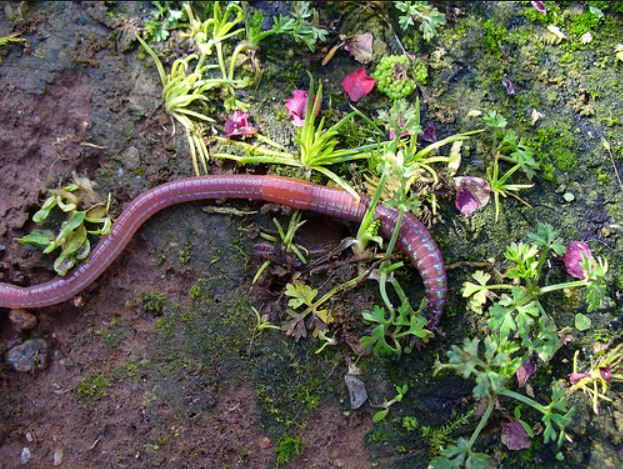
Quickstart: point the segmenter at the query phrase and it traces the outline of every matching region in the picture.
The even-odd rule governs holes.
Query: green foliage
[[[417,418],[413,416],[404,416],[402,420],[402,426],[406,431],[411,432],[417,429],[419,425]]]
[[[438,28],[446,24],[446,20],[445,15],[426,1],[397,1],[393,3],[394,7],[405,14],[399,17],[399,23],[402,29],[406,30],[410,27],[415,25],[415,22],[420,23],[419,30],[422,34],[424,40],[429,41],[435,37],[438,33]]]
[[[467,412],[455,418],[448,423],[440,427],[423,426],[421,429],[422,436],[427,442],[431,453],[435,455],[439,453],[444,448],[453,444],[452,434],[468,423],[475,413],[476,412],[472,409]]]
[[[151,3],[156,9],[151,11],[152,19],[145,21],[145,38],[157,42],[161,42],[167,39],[170,35],[170,31],[178,28],[178,24],[186,20],[184,11],[171,8],[171,1],[152,1]]]
[[[523,172],[529,180],[533,178],[536,170],[540,168],[534,157],[534,153],[523,138],[518,139],[514,131],[510,129],[506,129],[507,123],[506,119],[496,111],[491,111],[483,116],[484,123],[491,131],[491,145],[493,157],[489,156],[487,160],[486,174],[489,185],[494,197],[495,211],[495,219],[497,223],[501,209],[500,197],[512,197],[530,208],[530,205],[518,196],[516,192],[533,187],[533,184],[518,184],[510,182],[511,177],[519,171]],[[511,164],[510,169],[504,171],[503,164]]]
[[[426,343],[433,334],[425,328],[428,322],[421,312],[417,312],[413,311],[408,303],[403,303],[397,310],[397,316],[392,310],[388,316],[385,309],[376,304],[371,310],[363,312],[363,318],[365,323],[374,325],[370,335],[362,337],[360,341],[362,348],[366,349],[370,349],[378,356],[383,356],[396,354],[400,354],[402,350],[400,339],[404,337],[409,337],[416,338]],[[391,344],[386,340],[390,339]]]
[[[411,94],[417,87],[415,81],[409,77],[411,66],[408,56],[403,55],[401,56],[387,56],[382,58],[376,67],[372,76],[376,80],[378,90],[393,100],[403,98]],[[422,71],[420,70],[418,75],[422,76]]]
[[[451,444],[442,451],[440,456],[433,458],[430,463],[431,467],[435,469],[459,469],[464,467],[471,469],[485,469],[488,465],[488,458],[486,454],[472,451],[472,446],[468,440],[464,438],[459,438],[455,444]]]
[[[391,406],[397,403],[401,402],[408,389],[408,385],[406,384],[402,386],[395,386],[396,394],[394,398],[388,401],[383,402],[380,406],[383,409],[376,412],[373,417],[373,422],[377,423],[385,419],[389,413]]]
[[[276,466],[279,467],[287,463],[295,457],[302,455],[305,449],[304,443],[302,438],[298,436],[293,436],[286,435],[281,438],[277,445],[275,450],[276,454]]]
[[[95,374],[79,382],[77,386],[74,388],[74,392],[78,398],[85,400],[98,400],[107,395],[105,390],[111,386],[111,382],[109,378],[102,374]]]
[[[299,228],[305,224],[305,221],[300,222],[301,216],[301,212],[297,210],[290,219],[286,230],[284,230],[282,226],[276,218],[272,219],[277,229],[279,237],[262,232],[259,236],[275,244],[279,243],[284,247],[286,252],[294,253],[303,264],[307,262],[302,252],[307,250],[305,248],[294,243],[294,237]],[[272,261],[267,259],[259,268],[254,277],[252,283],[255,283],[260,276],[270,265]]]
[[[84,210],[78,210],[81,198],[80,189],[89,190],[76,183],[72,183],[59,189],[49,190],[50,195],[44,202],[41,208],[33,215],[33,221],[38,224],[44,223],[52,212],[57,208],[65,213],[66,219],[61,225],[57,235],[51,229],[36,230],[17,240],[21,244],[26,244],[43,251],[44,254],[50,254],[60,248],[60,253],[54,263],[54,269],[58,275],[64,276],[71,268],[88,257],[91,250],[91,244],[88,236],[103,236],[109,233],[112,225],[112,218],[109,211],[111,201],[110,196],[106,204],[96,204]]]
[[[270,164],[292,166],[320,173],[351,194],[358,199],[359,195],[345,179],[326,167],[358,160],[368,159],[370,155],[369,151],[378,145],[371,144],[353,148],[343,149],[338,149],[340,132],[343,126],[356,116],[355,112],[348,114],[335,124],[325,129],[325,116],[321,118],[320,123],[315,123],[322,99],[322,82],[314,94],[314,79],[310,74],[310,85],[304,123],[294,140],[297,144],[298,150],[296,154],[290,152],[282,146],[264,137],[258,137],[263,144],[251,145],[245,142],[233,141],[228,142],[245,150],[245,155],[241,156],[227,153],[216,153],[216,157],[233,160],[243,164]]]
[[[550,403],[543,405],[532,398],[511,389],[517,371],[522,364],[537,358],[546,363],[551,360],[561,345],[553,319],[546,313],[540,301],[541,296],[558,290],[574,288],[585,288],[589,312],[600,304],[605,294],[605,276],[608,269],[606,260],[585,258],[581,264],[587,277],[583,280],[541,286],[544,268],[551,253],[561,254],[565,250],[565,246],[552,226],[541,223],[536,232],[528,235],[532,243],[512,242],[503,255],[509,264],[504,274],[496,273],[504,283],[490,284],[491,276],[479,270],[471,276],[474,281],[464,282],[463,296],[470,299],[470,308],[482,315],[487,303],[493,300],[491,305],[484,311],[488,334],[483,338],[466,338],[462,346],[453,345],[447,354],[449,363],[435,365],[436,372],[443,369],[451,369],[466,379],[472,378],[476,382],[472,392],[475,399],[487,399],[492,410],[494,402],[502,398],[513,399],[541,413],[544,444],[555,440],[559,446],[562,442],[574,408],[568,406],[563,389],[558,383],[553,383]],[[475,439],[480,430],[477,428],[469,442],[460,439],[456,445],[450,446],[433,463],[433,467],[459,467],[469,460]],[[468,464],[480,464],[482,458],[477,457]],[[479,429],[483,427],[489,417],[481,419]],[[506,291],[499,296],[493,294],[497,290]]]

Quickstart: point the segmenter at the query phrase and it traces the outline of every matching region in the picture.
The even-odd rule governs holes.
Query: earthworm
[[[262,200],[355,222],[363,220],[368,202],[367,198],[358,201],[344,190],[318,185],[302,180],[284,177],[247,175],[212,175],[175,180],[152,188],[132,200],[113,224],[111,233],[103,237],[93,250],[89,258],[65,277],[57,277],[47,282],[29,287],[21,287],[0,282],[0,308],[39,308],[61,303],[77,295],[99,277],[122,252],[138,229],[146,220],[165,207],[185,202],[208,199],[243,199]],[[443,311],[447,292],[447,282],[443,258],[433,238],[421,222],[413,215],[409,213],[404,216],[397,241],[397,245],[417,269],[422,277],[428,302],[430,326],[436,328]],[[391,236],[399,213],[394,209],[379,205],[374,216],[381,221],[380,233],[387,239]]]

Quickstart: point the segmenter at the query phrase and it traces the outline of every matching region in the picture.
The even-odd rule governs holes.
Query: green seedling
[[[401,402],[408,389],[408,385],[406,384],[402,386],[395,386],[396,393],[397,393],[395,397],[389,401],[385,401],[377,407],[380,407],[382,410],[377,411],[373,417],[373,422],[377,423],[385,419],[389,413],[391,406],[397,403]]]
[[[304,247],[294,243],[294,237],[299,228],[303,226],[306,221],[301,221],[301,212],[297,209],[290,219],[287,230],[284,230],[282,226],[276,218],[272,219],[277,229],[279,237],[265,233],[260,234],[261,237],[275,244],[280,244],[284,247],[286,252],[290,253],[294,253],[303,264],[307,263],[305,256],[303,255],[303,251],[308,252]],[[259,268],[254,277],[252,283],[256,282],[264,271],[271,265],[272,261],[267,259]]]
[[[54,269],[58,275],[64,276],[73,266],[87,258],[91,250],[89,236],[104,236],[110,232],[112,224],[112,218],[109,212],[111,201],[110,195],[106,204],[98,204],[83,210],[77,210],[81,200],[78,193],[80,186],[74,183],[61,188],[49,191],[50,195],[33,217],[33,221],[38,224],[45,222],[56,207],[66,214],[67,219],[63,222],[58,233],[54,233],[51,229],[36,230],[17,240],[21,244],[29,245],[41,250],[46,254],[50,254],[60,248],[60,253],[54,263]]]

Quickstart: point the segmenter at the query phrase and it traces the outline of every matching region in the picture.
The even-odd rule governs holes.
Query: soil
[[[178,468],[277,467],[280,443],[292,437],[301,438],[302,450],[289,456],[285,468],[426,467],[436,451],[420,431],[406,431],[402,418],[416,416],[420,425],[440,429],[472,410],[471,383],[452,375],[432,376],[433,363],[452,346],[477,332],[459,290],[472,270],[460,268],[449,271],[450,296],[441,336],[421,350],[396,360],[357,356],[357,339],[364,329],[358,314],[378,300],[375,286],[368,283],[338,297],[333,304],[339,336],[345,343],[317,355],[318,341],[310,337],[297,341],[276,330],[257,332],[251,306],[264,307],[272,322],[284,321],[282,288],[295,271],[293,258],[284,262],[285,278],[272,267],[269,282],[250,287],[260,261],[252,256],[257,227],[274,230],[273,213],[263,213],[260,204],[237,202],[223,206],[256,213],[237,215],[206,214],[203,202],[170,208],[146,222],[126,251],[101,278],[75,301],[37,311],[38,324],[32,331],[16,332],[4,311],[0,312],[0,353],[31,338],[45,338],[51,350],[47,369],[19,374],[3,361],[0,365],[0,467],[51,467],[62,452],[60,467],[174,467]],[[529,5],[477,2],[443,31],[437,47],[423,44],[431,72],[422,118],[437,122],[438,136],[473,129],[476,123],[466,116],[471,109],[500,109],[521,135],[534,136],[539,129],[556,131],[540,140],[544,161],[552,163],[553,178],[536,177],[536,187],[526,195],[532,209],[506,199],[499,224],[490,206],[470,219],[459,217],[447,191],[433,232],[448,263],[498,258],[510,241],[520,239],[542,219],[557,225],[565,239],[586,239],[611,260],[612,281],[606,306],[591,316],[596,329],[611,338],[619,335],[623,317],[623,214],[623,195],[599,139],[607,137],[615,149],[615,163],[620,169],[622,89],[619,63],[613,62],[614,38],[605,28],[595,48],[545,48],[535,39],[539,26],[522,13]],[[0,281],[34,285],[53,277],[52,260],[15,241],[35,228],[31,218],[48,190],[71,181],[73,172],[92,180],[102,198],[112,192],[116,214],[135,196],[158,183],[193,174],[182,132],[172,138],[170,122],[159,107],[161,85],[149,59],[122,38],[128,18],[148,19],[151,6],[146,2],[120,3],[110,10],[106,2],[28,2],[28,11],[14,18],[17,2],[0,3],[0,37],[20,31],[28,43],[0,48],[0,246]],[[528,450],[508,454],[500,441],[497,421],[488,425],[477,450],[488,450],[498,464],[513,467],[622,467],[623,404],[618,400],[594,416],[586,399],[578,393],[572,399],[578,409],[562,463],[555,459],[556,450],[537,442]],[[306,87],[305,68],[324,78],[326,96],[341,113],[349,110],[340,87],[342,77],[360,67],[342,51],[324,68],[301,47],[269,42],[261,56],[265,69],[251,115],[264,134],[290,144],[293,134],[281,105],[292,89]],[[350,410],[343,376],[355,361],[361,369],[372,404],[394,397],[394,386],[409,383],[408,395],[381,423],[372,424],[373,407]],[[311,251],[326,252],[357,228],[307,215],[309,220],[296,240]],[[374,60],[389,52],[401,53],[389,29],[377,16],[362,16],[345,34],[373,31],[375,37]],[[347,254],[341,254],[310,280],[317,289],[336,284],[354,275]],[[572,325],[575,303],[561,295],[549,303],[559,324]],[[567,376],[572,352],[567,352],[540,372],[541,380]],[[462,165],[467,173],[477,173],[480,147],[469,142]],[[413,299],[422,297],[422,286],[413,271],[398,274]],[[481,46],[493,36],[483,29],[486,22],[502,29],[498,52]],[[388,104],[386,99],[371,94],[360,105],[370,116]],[[519,91],[517,96],[508,96],[498,79],[501,63]],[[574,347],[588,349],[598,333],[575,334]],[[287,13],[284,3],[256,2],[269,15]],[[608,27],[616,31],[623,23],[620,13],[608,12]],[[451,435],[469,437],[474,422],[458,426]],[[539,124],[530,124],[530,112],[535,107],[545,115]],[[214,163],[212,172],[233,171],[232,164]],[[31,452],[27,466],[19,465],[23,447]],[[551,265],[553,276],[563,277],[562,263]],[[574,192],[576,201],[566,204],[560,194]],[[572,153],[572,162],[555,159],[566,151]],[[590,104],[597,114],[579,114]]]

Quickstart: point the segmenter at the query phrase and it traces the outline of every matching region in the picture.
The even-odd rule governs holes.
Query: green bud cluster
[[[401,56],[388,56],[381,59],[374,72],[373,77],[377,83],[378,90],[393,100],[399,99],[409,95],[416,89],[416,82],[407,76],[410,68],[410,63],[407,56],[403,55]],[[418,80],[423,76],[425,82],[427,74],[426,67],[419,63],[423,68],[417,67],[415,71]]]

